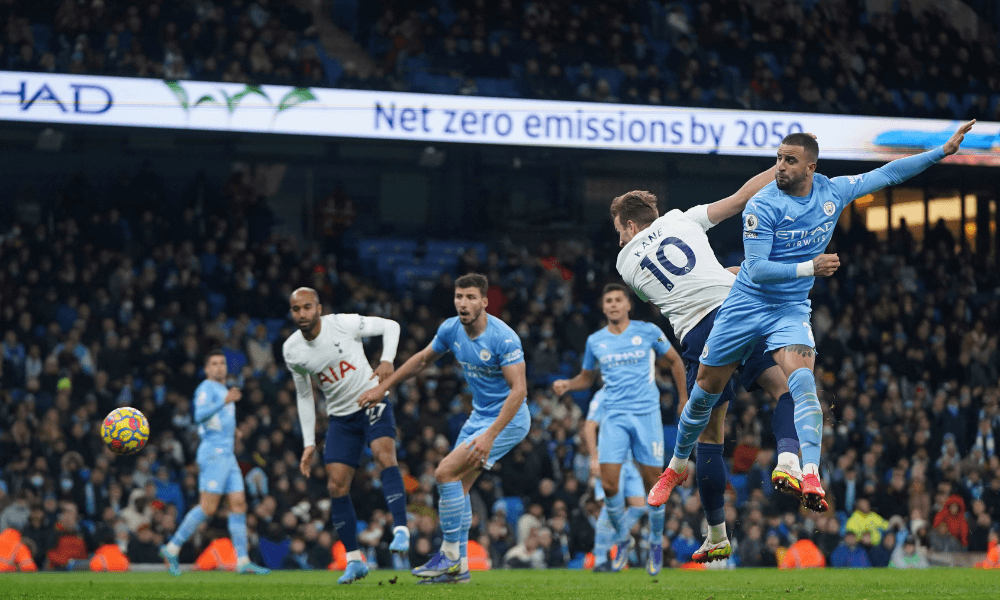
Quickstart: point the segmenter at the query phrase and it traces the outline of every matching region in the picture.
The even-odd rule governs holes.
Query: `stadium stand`
[[[508,565],[580,566],[591,547],[597,511],[577,435],[588,396],[554,398],[548,388],[553,378],[576,371],[587,335],[600,325],[596,291],[615,276],[611,262],[565,245],[543,243],[533,248],[442,240],[365,238],[331,253],[271,233],[269,208],[233,186],[203,189],[198,206],[167,197],[155,175],[145,171],[123,189],[95,190],[82,174],[67,179],[62,202],[52,204],[36,227],[6,220],[0,242],[0,530],[16,529],[39,569],[59,569],[114,543],[131,563],[156,562],[155,550],[198,496],[191,465],[196,442],[189,403],[206,351],[222,346],[245,400],[239,404],[237,452],[247,485],[255,559],[290,568],[327,568],[336,540],[328,522],[329,502],[320,466],[310,480],[298,475],[300,440],[292,384],[282,366],[280,344],[291,331],[286,298],[300,284],[319,289],[327,310],[389,316],[404,325],[398,363],[426,345],[440,320],[452,315],[452,277],[478,269],[491,277],[490,306],[516,329],[527,353],[533,426],[527,439],[475,485],[473,535],[496,568]],[[743,391],[730,409],[725,448],[733,473],[726,517],[737,545],[735,562],[747,566],[778,565],[776,552],[807,539],[828,564],[850,530],[872,564],[883,565],[910,540],[919,553],[946,551],[986,553],[1000,519],[1000,378],[998,274],[993,258],[972,253],[944,227],[934,228],[919,247],[904,230],[881,241],[857,224],[834,237],[843,265],[837,276],[819,283],[812,295],[819,352],[818,378],[827,418],[823,472],[834,510],[828,517],[802,513],[768,483],[773,454],[769,402]],[[433,470],[455,438],[471,406],[458,368],[446,361],[437,370],[399,388],[394,398],[401,437],[399,454],[411,505],[412,564],[420,564],[439,543]],[[386,546],[393,536],[372,469],[362,466],[352,491],[363,529],[360,539],[371,564],[393,565]],[[113,457],[96,434],[104,414],[120,405],[134,405],[148,416],[153,434],[147,447],[135,457]],[[684,550],[703,531],[700,504],[689,482],[668,506],[667,547]],[[226,529],[223,518],[197,534],[182,559],[191,562]],[[664,423],[677,422],[672,383],[659,381]],[[154,204],[136,205],[133,198],[157,198]],[[0,549],[12,558],[22,546]],[[642,306],[638,318],[655,318]],[[668,550],[670,565],[682,559]]]
[[[375,59],[375,69],[363,69],[349,56],[334,56],[322,41],[316,17],[291,0],[231,0],[212,2],[126,2],[47,0],[19,3],[8,0],[0,4],[0,18],[4,23],[0,64],[11,70],[115,75],[233,82],[663,105],[894,116],[1000,120],[1000,64],[996,58],[1000,18],[995,4],[981,0],[964,3],[960,19],[931,7],[918,12],[910,2],[864,3],[847,1],[735,0],[696,2],[692,0],[603,3],[452,0],[401,2],[396,0],[319,2],[316,6]]]

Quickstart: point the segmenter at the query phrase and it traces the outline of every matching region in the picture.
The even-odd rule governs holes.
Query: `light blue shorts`
[[[766,340],[766,351],[770,352],[792,345],[804,345],[815,349],[815,341],[811,327],[811,304],[809,300],[779,304],[771,304],[733,289],[720,308],[700,358],[700,362],[708,366],[720,366],[746,361],[760,339]]]
[[[522,441],[528,434],[531,422],[530,413],[525,402],[520,408],[512,421],[503,429],[494,442],[486,464],[484,468],[488,470],[492,468],[494,464]],[[474,411],[462,428],[455,444],[456,448],[467,441],[476,438],[487,430],[496,421],[496,416],[485,416]]]
[[[624,494],[624,498],[629,498],[638,497],[645,498],[646,492],[641,476],[635,464],[629,455],[622,465],[619,482],[619,495]],[[603,487],[599,481],[595,487],[595,499],[601,502],[605,497]]]
[[[245,492],[244,481],[235,456],[232,452],[221,448],[207,448],[203,449],[199,447],[197,454],[197,462],[199,466],[199,491],[215,494],[226,494],[236,492]]]
[[[635,461],[641,465],[652,466],[662,469],[664,462],[664,433],[659,410],[644,414],[618,413],[607,414],[601,423],[598,435],[598,446],[599,462],[603,464],[624,464],[630,449]]]

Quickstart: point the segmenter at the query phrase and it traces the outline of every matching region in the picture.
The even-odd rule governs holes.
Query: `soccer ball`
[[[149,424],[146,418],[139,410],[129,407],[122,407],[116,409],[107,415],[102,424],[101,433],[104,442],[111,451],[120,455],[128,455],[133,454],[141,450],[148,440],[150,432]]]

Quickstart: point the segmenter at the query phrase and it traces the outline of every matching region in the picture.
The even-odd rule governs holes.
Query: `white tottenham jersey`
[[[668,319],[678,339],[683,340],[687,333],[712,311],[723,303],[735,280],[735,275],[723,268],[717,259],[705,232],[714,225],[707,217],[707,205],[699,205],[685,212],[675,209],[660,217],[647,228],[639,232],[619,253],[616,266],[623,279],[642,299],[653,302]]]
[[[400,326],[394,321],[377,317],[367,317],[354,314],[322,315],[320,333],[313,341],[306,340],[301,331],[296,331],[283,343],[283,354],[287,367],[292,373],[298,396],[298,410],[306,447],[315,444],[315,407],[311,381],[315,381],[326,398],[328,416],[347,416],[361,410],[357,402],[361,394],[377,385],[378,381],[372,378],[373,371],[365,354],[362,340],[366,337],[383,336],[383,349],[381,360],[390,362],[394,360],[399,339]]]

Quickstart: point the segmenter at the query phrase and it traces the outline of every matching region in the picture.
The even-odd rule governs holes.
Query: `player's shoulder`
[[[606,327],[604,327],[590,334],[587,339],[587,343],[597,343],[606,338],[610,335]]]
[[[282,346],[284,350],[300,345],[304,341],[304,337],[301,331],[297,329],[284,341]]]
[[[508,335],[516,335],[515,331],[505,322],[501,319],[492,315],[488,315],[488,326],[495,335],[507,336]]]
[[[454,316],[443,321],[439,326],[437,331],[437,335],[452,336],[457,329],[461,324],[458,316]]]
[[[206,396],[210,393],[217,392],[220,385],[225,390],[225,386],[209,379],[205,379],[196,387],[195,394],[196,398],[201,398]]]

